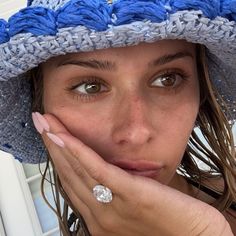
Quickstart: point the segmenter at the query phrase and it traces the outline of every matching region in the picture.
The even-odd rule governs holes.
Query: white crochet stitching
[[[31,6],[40,6],[55,10],[56,10],[67,3],[67,2],[71,0],[35,0],[33,1],[32,2]]]

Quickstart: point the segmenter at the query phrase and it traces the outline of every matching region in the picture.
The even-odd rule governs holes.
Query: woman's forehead
[[[48,60],[49,62],[59,64],[63,63],[65,61],[76,59],[95,59],[118,60],[122,60],[122,58],[132,57],[135,60],[141,57],[143,61],[144,60],[149,60],[149,58],[161,56],[168,54],[172,54],[180,52],[190,52],[194,57],[195,51],[195,44],[186,42],[185,40],[162,40],[157,42],[151,43],[142,43],[138,45],[126,47],[122,47],[103,49],[99,49],[94,51],[88,52],[84,52],[72,53],[60,56],[55,57]]]

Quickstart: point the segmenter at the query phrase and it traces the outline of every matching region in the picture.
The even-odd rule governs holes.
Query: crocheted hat
[[[38,133],[36,132],[31,119],[31,95],[30,86],[26,79],[26,72],[51,57],[73,52],[90,51],[98,49],[135,45],[141,42],[152,42],[163,39],[184,39],[190,42],[202,44],[207,47],[207,54],[211,80],[230,108],[232,120],[236,118],[236,73],[236,0],[118,0],[114,1],[98,0],[29,0],[27,7],[14,14],[8,21],[0,20],[0,135],[0,149],[13,154],[19,161],[34,163],[45,161],[46,155],[45,148]]]

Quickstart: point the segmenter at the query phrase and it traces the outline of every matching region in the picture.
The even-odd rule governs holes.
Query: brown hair
[[[236,200],[236,157],[232,129],[226,116],[227,110],[227,106],[212,84],[210,80],[206,60],[205,47],[197,45],[197,62],[199,77],[201,101],[198,116],[196,122],[196,127],[200,130],[205,142],[201,139],[195,129],[192,132],[181,163],[178,169],[179,173],[183,175],[193,183],[197,183],[198,187],[201,188],[207,180],[214,179],[223,179],[223,184],[222,189],[216,189],[212,186],[208,186],[218,192],[220,197],[214,202],[213,206],[222,211],[228,208],[232,202]],[[47,165],[43,175],[41,187],[42,193],[46,201],[56,214],[57,214],[61,231],[65,235],[90,235],[83,218],[73,206],[63,189],[50,157],[48,153]],[[40,67],[32,70],[30,75],[30,79],[32,86],[32,91],[33,99],[32,110],[44,113],[42,101],[43,93],[43,76]],[[44,193],[44,184],[49,167],[50,161],[53,168],[53,178],[50,179],[53,186],[54,198],[56,205],[56,210],[48,203]],[[208,169],[203,169],[199,167],[196,159],[201,161],[207,165]],[[60,193],[65,200],[62,212],[59,194]],[[73,210],[74,214],[72,214],[68,222],[69,213],[68,210],[69,206]],[[71,232],[70,227],[71,222],[74,226]],[[78,216],[73,219],[74,215]],[[224,114],[223,109],[226,111]]]

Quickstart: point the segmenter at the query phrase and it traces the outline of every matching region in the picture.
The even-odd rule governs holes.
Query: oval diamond
[[[98,201],[104,203],[108,203],[112,201],[112,193],[110,189],[102,185],[96,185],[93,189],[93,194]]]

